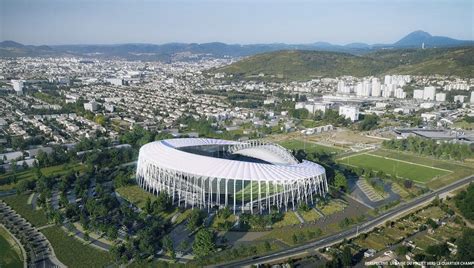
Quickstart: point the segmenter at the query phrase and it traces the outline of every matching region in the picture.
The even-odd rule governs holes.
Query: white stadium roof
[[[245,142],[240,142],[214,139],[196,138],[184,138],[182,139],[173,139],[151,142],[141,147],[139,157],[139,165],[145,164],[185,173],[200,176],[226,179],[241,180],[266,181],[289,181],[315,177],[325,173],[325,169],[321,166],[315,163],[308,161],[303,161],[303,163],[283,164],[279,163],[275,164],[248,162],[200,155],[180,150],[177,148],[208,145],[234,145],[245,144]],[[248,152],[253,148],[245,148],[246,155],[257,155],[262,156],[261,148],[255,147],[258,152],[254,154]],[[285,153],[289,153],[281,149]],[[269,151],[266,153],[273,153]]]

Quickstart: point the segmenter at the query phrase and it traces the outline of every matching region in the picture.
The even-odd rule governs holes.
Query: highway
[[[448,193],[469,183],[470,182],[474,181],[474,176],[469,176],[432,192],[423,195],[409,202],[400,205],[364,223],[355,226],[347,230],[324,237],[319,240],[273,253],[269,255],[254,257],[227,263],[211,266],[209,267],[240,267],[267,263],[275,261],[282,260],[302,254],[306,252],[310,253],[317,249],[327,247],[337,243],[341,241],[345,238],[349,238],[355,236],[359,233],[369,231],[375,227],[384,223],[384,222],[413,209],[429,201],[436,196]]]

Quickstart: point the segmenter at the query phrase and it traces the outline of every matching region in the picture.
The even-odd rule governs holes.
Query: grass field
[[[43,209],[38,210],[34,210],[30,204],[27,204],[29,196],[28,194],[21,194],[19,195],[14,195],[0,198],[3,200],[19,214],[31,223],[37,227],[39,227],[47,224],[48,222]]]
[[[292,139],[294,140],[290,140],[279,142],[280,145],[288,149],[293,150],[305,149],[307,154],[315,153],[319,153],[336,154],[342,152],[342,149],[335,147],[326,146],[314,143],[315,142],[307,141],[305,142],[301,140],[297,139]]]
[[[10,268],[19,267],[19,268],[23,267],[23,257],[21,251],[20,245],[18,245],[8,232],[0,225],[0,267]]]
[[[410,179],[422,183],[424,183],[436,177],[440,177],[449,174],[450,171],[432,168],[416,162],[411,162],[408,160],[398,160],[394,158],[385,158],[389,156],[384,156],[368,154],[359,154],[338,160],[339,163],[346,164],[350,166],[354,166],[368,169],[376,171],[382,171],[387,174],[394,176]]]
[[[153,201],[157,198],[157,197],[141,188],[137,185],[132,185],[128,186],[124,186],[116,189],[116,192],[120,194],[123,198],[130,202],[134,204],[138,207],[142,209],[145,207],[146,201],[148,197]]]
[[[113,262],[112,258],[109,253],[96,249],[91,246],[85,245],[81,242],[70,236],[59,227],[55,226],[40,230],[47,238],[53,246],[55,254],[61,262],[69,267],[83,267],[87,268],[94,267],[104,267]]]
[[[274,228],[279,228],[291,225],[301,224],[297,217],[293,211],[288,211],[284,213],[284,216],[282,220],[277,222],[274,224],[273,225]]]
[[[77,171],[83,170],[84,166],[78,163],[76,164],[71,165],[67,168],[65,168],[65,165],[60,165],[42,168],[41,169],[42,174],[45,176],[53,176],[60,175],[64,174],[71,168]],[[31,168],[24,171],[18,172],[16,174],[18,182],[19,181],[25,179],[34,179],[35,177],[35,172],[33,168]],[[15,183],[9,183],[11,184],[0,185],[0,190],[7,190],[11,189],[15,187]],[[10,177],[13,174],[10,172],[2,175],[0,175],[0,181]]]
[[[390,150],[381,149],[370,153],[372,154],[391,158],[419,164],[438,168],[453,171],[437,179],[433,179],[425,184],[430,188],[435,189],[442,187],[459,179],[474,174],[474,163],[471,162],[467,163],[463,163],[451,161],[435,159],[421,156],[415,155],[411,153],[401,152]]]

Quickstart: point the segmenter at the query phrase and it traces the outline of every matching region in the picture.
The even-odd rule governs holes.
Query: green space
[[[70,165],[63,164],[49,167],[45,167],[40,169],[42,174],[47,177],[52,176],[57,176],[65,174],[71,169],[73,169],[76,171],[81,171],[85,167],[78,163]],[[35,172],[35,168],[29,168],[29,169],[15,173],[17,182],[18,181],[26,179],[36,179]],[[11,172],[0,175],[0,190],[8,190],[14,188],[16,184],[14,183],[3,184],[2,181],[8,179],[12,176]]]
[[[58,226],[54,226],[40,230],[47,238],[50,242],[58,259],[64,264],[70,267],[104,267],[110,265],[113,260],[109,253],[84,244],[78,240],[70,236]]]
[[[330,215],[343,210],[347,206],[343,203],[335,200],[330,200],[329,202],[323,203],[319,203],[318,202],[317,207],[325,216]]]
[[[20,246],[8,232],[0,225],[0,267],[10,268],[23,267],[23,257]]]
[[[180,224],[189,218],[189,216],[190,216],[193,209],[186,209],[186,210],[182,212],[178,215],[174,224],[176,224],[176,225]]]
[[[307,211],[298,211],[299,213],[306,222],[312,222],[318,220],[321,216],[313,209],[311,209]]]
[[[301,223],[293,211],[288,211],[283,214],[283,219],[275,223],[272,227],[277,228],[281,228],[287,226],[296,225]]]
[[[29,194],[21,194],[17,195],[13,195],[0,198],[3,200],[13,209],[32,224],[37,227],[39,227],[47,224],[48,222],[43,209],[35,210],[33,209],[31,204],[28,204]]]
[[[426,157],[413,154],[414,153],[396,151],[394,150],[381,149],[370,153],[376,155],[391,158],[409,162],[428,166],[453,171],[450,173],[445,175],[438,179],[434,179],[426,183],[427,186],[434,189],[440,188],[461,178],[474,174],[474,163],[464,163],[452,161],[436,159],[430,157]]]
[[[147,198],[150,198],[152,202],[158,198],[137,185],[129,185],[127,186],[123,186],[119,188],[116,189],[116,192],[123,198],[131,203],[135,204],[138,208],[144,209],[145,207],[146,202]]]
[[[364,76],[391,73],[416,74],[416,75],[431,74],[457,75],[467,77],[473,77],[474,73],[469,63],[474,56],[474,48],[470,47],[463,48],[437,48],[421,50],[417,49],[406,49],[380,50],[359,56],[345,53],[316,51],[290,50],[264,53],[245,58],[235,63],[219,68],[213,71],[233,75],[232,79],[275,80],[308,80],[323,76],[335,77],[349,74],[360,77]],[[266,76],[258,76],[261,72]]]
[[[305,149],[306,153],[308,154],[317,153],[336,154],[341,152],[344,151],[340,148],[330,146],[326,146],[312,142],[313,141],[304,141],[296,139],[292,139],[294,140],[290,140],[279,142],[280,145],[288,149],[296,151],[297,150],[301,149]]]
[[[224,230],[226,229],[226,225],[230,225],[228,226],[230,227],[234,224],[236,220],[236,216],[234,214],[230,214],[225,220],[225,218],[218,215],[215,216],[211,225],[215,230]]]
[[[424,183],[436,177],[440,177],[450,173],[444,170],[436,169],[430,167],[413,164],[406,162],[401,162],[406,160],[399,160],[391,158],[386,158],[375,155],[365,154],[361,154],[352,156],[337,160],[339,163],[376,171],[382,171],[387,174],[394,176],[410,179],[422,183]]]

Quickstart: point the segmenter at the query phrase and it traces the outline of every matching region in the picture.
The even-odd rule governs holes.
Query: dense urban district
[[[267,64],[265,55],[246,58],[200,56],[194,59],[149,62],[81,57],[26,57],[2,58],[0,63],[0,267],[198,267],[202,266],[217,267],[257,266],[264,267],[328,267],[384,265],[434,265],[444,262],[472,265],[474,258],[474,110],[474,83],[472,59],[459,59],[451,64],[464,67],[462,72],[436,72],[433,63],[438,58],[430,58],[430,73],[409,72],[402,66],[353,74],[348,68],[343,75],[312,73],[308,76],[298,75],[299,64]],[[310,197],[316,201],[285,207],[269,207],[262,213],[255,213],[254,207],[240,211],[224,205],[205,208],[177,205],[170,191],[147,191],[137,181],[137,162],[141,147],[149,142],[182,138],[207,138],[243,142],[256,141],[285,148],[299,162],[307,160],[323,166],[328,190]],[[242,186],[242,200],[255,192]],[[328,61],[324,59],[311,66],[313,70]],[[303,56],[298,60],[313,59],[319,55]],[[294,52],[284,52],[287,59]],[[427,66],[418,64],[416,71]],[[248,71],[253,65],[261,68]]]

